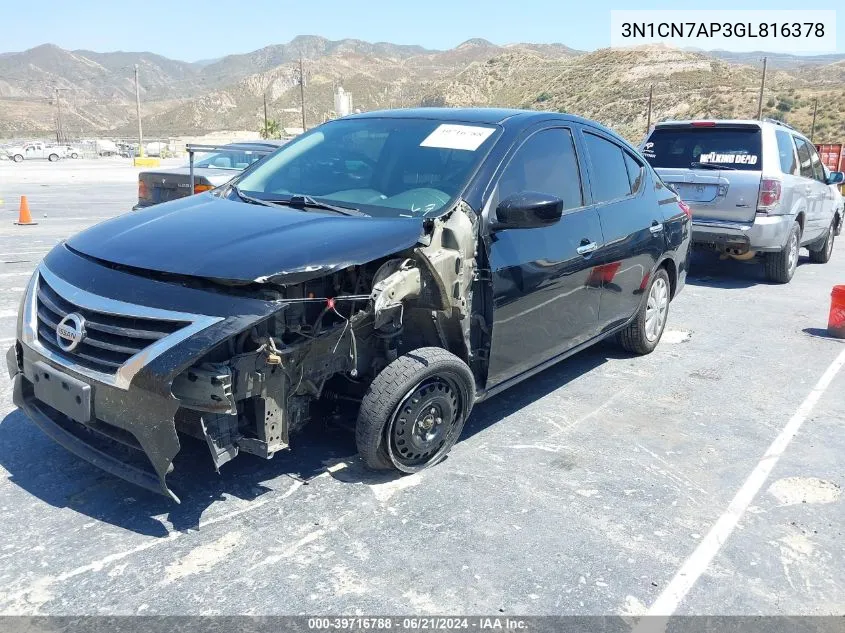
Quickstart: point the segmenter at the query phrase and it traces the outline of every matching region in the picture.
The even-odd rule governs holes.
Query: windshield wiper
[[[286,201],[287,204],[296,208],[312,208],[333,211],[340,214],[350,216],[367,216],[369,215],[356,208],[334,205],[318,201],[307,195],[292,195],[289,201]]]
[[[242,201],[263,206],[266,206],[280,208],[286,208],[288,205],[253,197],[243,193],[234,185],[230,185],[230,189],[236,193],[236,194]]]
[[[704,163],[695,161],[691,163],[691,167],[700,168],[704,168],[716,170],[736,170],[736,168],[730,166],[718,164],[710,163]]]
[[[370,217],[365,213],[355,208],[338,206],[318,201],[309,196],[303,195],[293,195],[289,200],[281,199],[267,200],[247,195],[238,189],[235,185],[229,186],[241,200],[254,204],[279,208],[293,208],[301,210],[308,208],[320,209],[332,211],[347,216],[359,216]]]

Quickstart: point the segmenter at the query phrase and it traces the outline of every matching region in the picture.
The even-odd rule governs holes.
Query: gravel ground
[[[601,344],[478,406],[450,458],[432,470],[399,479],[365,472],[356,457],[352,434],[316,426],[294,442],[294,451],[268,461],[241,457],[215,474],[202,446],[191,444],[179,455],[171,482],[184,498],[180,506],[106,475],[54,444],[11,405],[10,384],[0,381],[0,505],[7,537],[0,547],[0,614],[270,614],[325,613],[643,614],[658,598],[679,614],[845,614],[845,506],[840,492],[845,476],[845,371],[836,372],[824,390],[814,388],[845,346],[824,336],[831,286],[845,282],[845,238],[828,265],[813,265],[804,256],[791,285],[766,284],[759,266],[696,256],[689,284],[672,305],[665,339],[652,355],[635,359],[611,344]],[[0,340],[11,345],[18,303],[29,274],[54,243],[96,222],[128,210],[136,199],[137,171],[119,160],[0,164]],[[14,227],[19,195],[27,194],[37,226]],[[762,460],[777,437],[783,455]],[[733,497],[756,481],[743,505]]]

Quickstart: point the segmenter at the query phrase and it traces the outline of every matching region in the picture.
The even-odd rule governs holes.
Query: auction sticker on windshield
[[[419,146],[426,147],[474,151],[494,132],[494,128],[453,124],[441,124],[421,142]]]

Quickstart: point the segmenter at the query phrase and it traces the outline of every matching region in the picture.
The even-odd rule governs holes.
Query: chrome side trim
[[[147,307],[102,297],[76,287],[59,278],[41,262],[27,289],[23,317],[22,342],[52,362],[99,382],[125,390],[140,369],[170,348],[206,328],[224,319],[219,317],[179,312]],[[60,355],[42,345],[38,339],[37,305],[38,285],[42,277],[51,288],[66,301],[90,310],[112,315],[189,322],[186,326],[158,340],[140,352],[130,357],[113,375],[89,369],[75,362],[71,358]]]

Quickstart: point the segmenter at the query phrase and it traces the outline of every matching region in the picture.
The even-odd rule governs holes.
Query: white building
[[[338,117],[342,117],[348,115],[352,112],[352,95],[339,86],[335,92],[334,97],[334,111]]]

